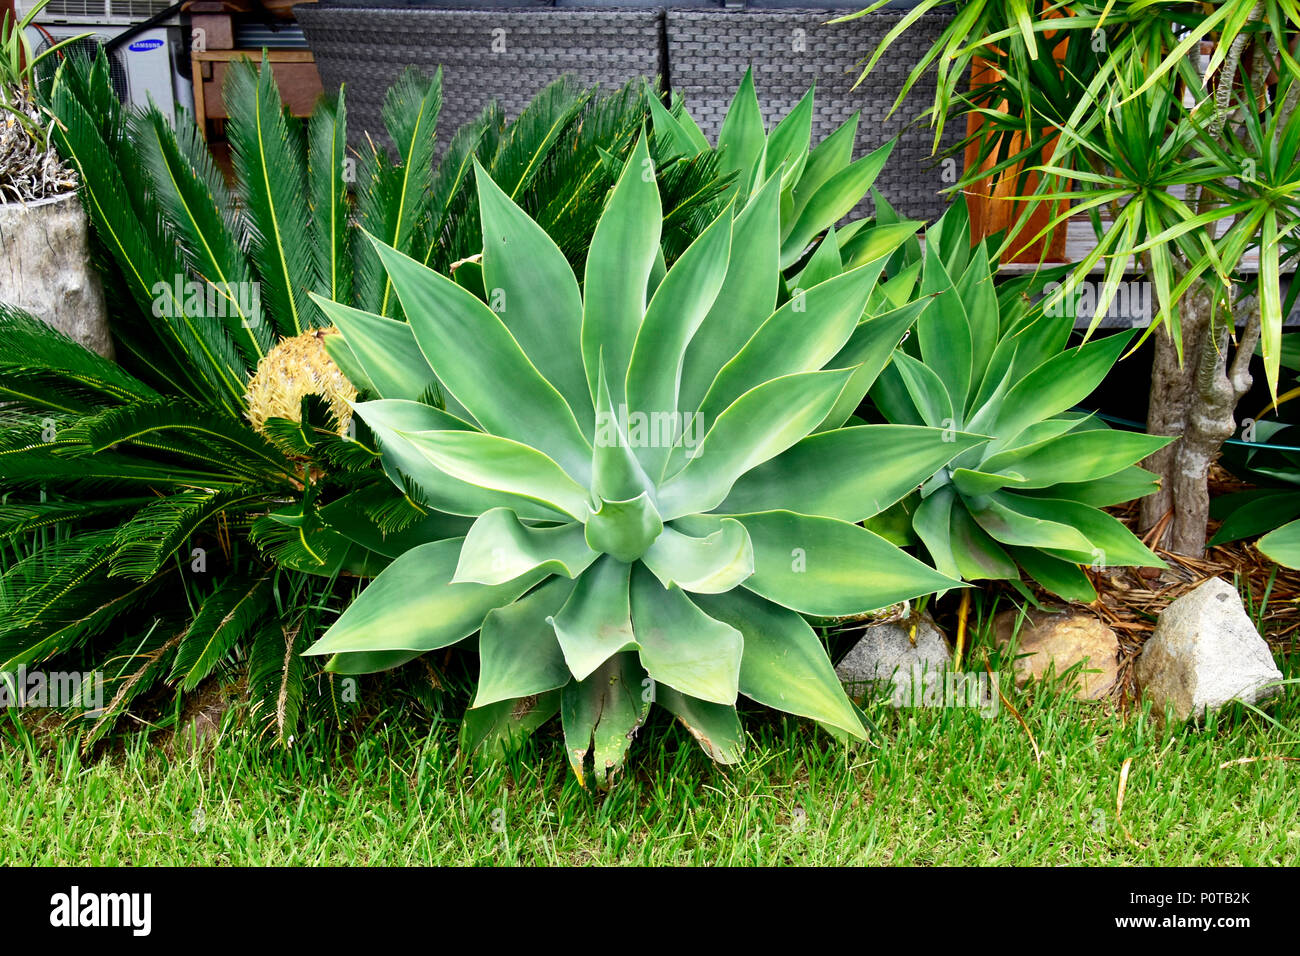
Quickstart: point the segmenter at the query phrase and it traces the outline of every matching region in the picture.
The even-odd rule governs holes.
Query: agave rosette
[[[1030,306],[1018,285],[996,290],[986,245],[972,247],[964,207],[958,205],[927,231],[926,250],[917,275],[916,295],[931,303],[916,323],[913,336],[876,381],[870,395],[886,421],[958,429],[990,438],[960,454],[926,482],[910,505],[911,526],[939,570],[961,579],[1019,579],[1021,568],[1046,589],[1068,600],[1091,602],[1097,593],[1081,566],[1165,566],[1119,520],[1100,509],[1154,492],[1157,477],[1136,464],[1173,439],[1117,430],[1075,408],[1098,387],[1135,334],[1133,329],[1067,349],[1073,319]]]
[[[594,234],[582,287],[557,247],[480,169],[476,169],[484,244],[481,263],[484,297],[376,242],[409,325],[319,299],[320,306],[343,333],[328,344],[362,390],[381,397],[354,407],[375,437],[389,475],[455,534],[405,550],[366,588],[309,653],[333,655],[331,670],[357,673],[388,667],[479,634],[480,682],[465,723],[469,747],[508,745],[559,711],[571,764],[580,775],[589,753],[602,781],[619,763],[653,701],[679,717],[715,760],[733,761],[744,747],[735,705],[738,695],[817,721],[837,733],[863,736],[862,726],[806,616],[859,614],[957,584],[858,524],[893,504],[979,439],[925,426],[843,426],[919,310],[914,306],[863,318],[884,259],[835,274],[780,304],[779,174],[738,212],[728,207],[667,270],[659,247],[660,201],[644,140],[625,165]]]

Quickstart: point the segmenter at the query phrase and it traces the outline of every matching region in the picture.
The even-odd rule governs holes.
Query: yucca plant
[[[1135,464],[1171,441],[1167,438],[1113,430],[1093,416],[1072,410],[1097,388],[1136,333],[1132,330],[1067,349],[1073,317],[1028,304],[1024,280],[997,289],[987,241],[972,247],[964,205],[960,201],[926,232],[925,251],[910,294],[931,301],[908,340],[881,374],[870,395],[887,422],[963,430],[990,439],[963,452],[923,484],[913,500],[904,504],[913,530],[941,572],[964,579],[1019,579],[1022,568],[1044,588],[1068,600],[1091,602],[1097,594],[1080,564],[1097,568],[1128,565],[1162,567],[1163,563],[1118,520],[1099,509],[1154,492],[1156,476]]]
[[[419,349],[370,349],[383,319],[321,299],[317,303],[351,346],[380,399],[355,405],[379,443],[387,473],[423,508],[473,521],[465,535],[444,536],[405,551],[366,588],[308,653],[333,656],[327,669],[339,673],[377,670],[478,635],[479,679],[462,738],[467,750],[506,750],[558,713],[572,770],[606,787],[653,702],[673,713],[716,761],[735,761],[745,742],[735,707],[738,695],[815,720],[839,734],[863,736],[863,728],[805,614],[830,617],[866,612],[957,584],[861,526],[979,439],[929,426],[842,426],[920,309],[916,305],[863,318],[881,269],[901,238],[870,263],[829,276],[779,306],[783,170],[778,167],[737,214],[726,208],[667,271],[659,268],[661,201],[644,139],[629,157],[595,231],[581,284],[553,241],[478,167],[476,179],[483,230],[482,272],[497,309],[397,250],[375,242]],[[444,409],[420,400],[435,379],[446,397]]]
[[[737,211],[781,170],[781,268],[788,271],[807,255],[811,243],[853,211],[868,193],[896,144],[891,140],[869,154],[854,160],[852,155],[860,118],[857,111],[816,147],[810,146],[816,87],[810,88],[795,107],[770,130],[766,131],[751,70],[747,70],[722,122],[717,144],[722,171],[730,177],[728,196],[738,196]],[[655,132],[667,151],[686,158],[708,153],[709,142],[689,113],[689,105],[676,98],[670,110],[647,88]],[[921,223],[901,222],[891,226],[900,236],[916,231]]]
[[[326,352],[333,334],[308,292],[359,305],[387,316],[371,347],[414,347],[391,284],[370,246],[354,240],[361,227],[412,256],[445,266],[464,251],[456,239],[478,203],[467,176],[475,160],[488,165],[575,250],[595,218],[569,203],[597,202],[611,181],[604,156],[626,153],[647,116],[637,88],[602,97],[562,80],[547,89],[508,127],[496,108],[454,137],[441,163],[433,161],[441,81],[408,71],[391,90],[384,113],[398,158],[379,150],[348,156],[344,102],[322,103],[306,127],[284,113],[268,68],[233,63],[225,89],[236,182],[230,190],[190,120],[126,111],[114,97],[102,55],[92,64],[74,58],[60,68],[50,96],[60,151],[78,171],[99,247],[122,368],[102,361],[13,309],[0,313],[0,397],[9,402],[0,460],[0,538],[12,542],[37,532],[50,545],[25,554],[0,576],[0,671],[74,653],[110,675],[111,702],[94,727],[99,734],[139,695],[168,682],[184,692],[238,661],[264,724],[282,738],[291,734],[308,687],[300,651],[320,635],[320,621],[344,602],[353,579],[378,572],[406,531],[428,533],[421,514],[388,484],[347,403],[358,394]],[[683,232],[722,188],[707,155],[663,186],[675,199],[665,229]],[[328,680],[309,696],[337,716],[340,698]],[[374,547],[343,538],[327,521],[339,521]],[[342,348],[337,363],[354,370],[357,358]],[[456,272],[472,286],[473,262]]]

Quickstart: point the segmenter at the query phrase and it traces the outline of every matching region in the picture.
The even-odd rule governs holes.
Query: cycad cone
[[[337,424],[340,436],[347,433],[351,420],[350,404],[357,396],[356,390],[328,355],[324,346],[324,337],[339,332],[333,327],[313,330],[283,340],[264,356],[249,383],[246,398],[248,406],[247,417],[256,430],[265,433],[265,423],[270,417],[301,421],[301,400],[308,395],[317,395],[326,401]]]

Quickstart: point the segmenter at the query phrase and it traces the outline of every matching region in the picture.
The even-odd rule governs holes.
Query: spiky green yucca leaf
[[[1098,509],[1154,491],[1154,476],[1133,466],[1172,439],[1113,430],[1094,418],[1072,410],[1099,386],[1135,333],[1120,333],[1066,350],[1073,318],[1012,306],[1015,294],[995,290],[986,245],[971,246],[964,205],[958,202],[929,232],[914,294],[932,301],[916,324],[916,333],[880,376],[870,394],[885,419],[896,424],[956,428],[990,439],[960,454],[921,488],[911,524],[940,571],[964,579],[1018,579],[1022,567],[1038,584],[1067,599],[1089,602],[1097,596],[1081,566],[1164,566],[1121,522]]]
[[[910,323],[865,314],[881,263],[839,271],[808,290],[806,302],[778,307],[779,183],[755,193],[757,208],[722,212],[654,284],[662,205],[644,138],[629,155],[595,232],[581,287],[561,251],[484,171],[476,168],[486,285],[506,293],[493,309],[454,281],[376,242],[419,351],[379,357],[371,382],[421,379],[405,369],[417,355],[465,411],[464,419],[411,399],[410,389],[355,406],[375,434],[393,481],[418,486],[427,504],[474,519],[465,536],[427,542],[397,556],[307,653],[334,656],[329,668],[344,672],[373,669],[480,634],[480,681],[468,739],[497,747],[527,731],[514,714],[551,715],[555,705],[503,707],[556,691],[571,764],[580,777],[590,755],[603,786],[655,698],[683,721],[715,760],[734,760],[743,746],[734,706],[740,694],[857,736],[865,733],[805,615],[828,616],[864,612],[957,584],[856,523],[889,507],[979,438],[937,428],[913,427],[906,452],[862,466],[856,455],[905,436],[880,425],[818,431],[848,388],[870,386],[855,377],[864,364],[878,370]],[[365,332],[350,310],[323,300],[317,304],[349,334]],[[779,466],[811,447],[824,463],[813,475]],[[696,336],[702,344],[689,368],[707,384],[686,392],[682,376]],[[871,346],[851,345],[878,322],[891,331]],[[754,331],[751,336],[721,334],[720,323]]]

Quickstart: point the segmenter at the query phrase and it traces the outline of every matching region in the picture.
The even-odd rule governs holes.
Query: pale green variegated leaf
[[[695,332],[710,310],[723,283],[731,248],[733,213],[729,208],[724,210],[691,245],[668,272],[656,290],[637,333],[626,380],[626,395],[629,412],[648,416],[665,415],[675,424],[679,397],[678,393],[686,349]],[[635,446],[635,452],[646,473],[654,479],[662,475],[671,449],[679,436],[673,433],[667,442],[657,441]]]
[[[960,426],[962,420],[957,416],[961,409],[954,409],[945,383],[933,369],[899,349],[895,354],[892,363],[881,375],[881,380],[888,378],[892,373],[898,376],[925,423],[935,427],[949,427]]]
[[[711,619],[676,585],[665,588],[644,568],[636,568],[631,579],[631,603],[632,625],[642,664],[651,678],[683,693],[711,703],[733,705],[736,698],[743,645],[740,632],[727,624]]]
[[[851,370],[800,373],[771,380],[746,392],[721,414],[686,465],[660,488],[659,509],[665,520],[714,510],[727,496],[738,478],[753,468],[779,454],[807,435],[830,411],[851,374]]]
[[[963,509],[963,505],[957,502],[955,489],[950,485],[944,485],[923,499],[913,515],[913,528],[930,555],[931,561],[940,572],[952,578],[960,578],[961,572],[954,554],[951,536],[952,514],[954,510]]]
[[[1023,476],[1011,471],[992,473],[964,468],[953,468],[952,473],[952,482],[960,494],[967,497],[976,497],[989,494],[1004,488],[1015,488],[1025,483]]]
[[[925,257],[922,273],[920,295],[933,298],[931,304],[917,320],[916,329],[923,363],[943,384],[947,392],[951,409],[961,419],[965,419],[966,401],[973,373],[973,352],[972,331],[965,305],[939,255],[932,254]],[[929,231],[932,235],[938,228],[938,224]]]
[[[496,508],[481,514],[466,536],[453,581],[493,585],[505,583],[537,568],[569,578],[575,578],[599,556],[587,546],[582,525],[576,522],[554,527],[533,527],[522,524],[514,512],[506,508]]]
[[[883,512],[911,492],[959,454],[984,442],[983,438],[942,429],[903,425],[865,425],[831,430],[806,437],[785,452],[742,476],[718,510],[724,514],[784,510],[831,517],[855,523]]]
[[[1300,567],[1300,521],[1292,521],[1260,538],[1257,543],[1258,550],[1274,561],[1289,568]]]
[[[1044,489],[1029,489],[1024,494],[1039,497],[1076,501],[1100,508],[1124,503],[1155,492],[1159,486],[1160,477],[1136,464],[1107,477],[1087,482],[1057,484]]]
[[[963,580],[991,579],[1018,579],[1019,570],[1007,551],[982,530],[972,518],[965,507],[951,507],[949,546],[955,566]]]
[[[1089,604],[1097,599],[1097,592],[1087,576],[1076,563],[1064,560],[1035,549],[1012,547],[1009,552],[1031,578],[1047,590],[1068,601]]]
[[[813,197],[832,176],[850,165],[860,117],[860,112],[854,112],[849,118],[809,153],[801,175],[793,190],[791,214],[796,218],[802,213]]]
[[[568,598],[575,583],[571,581],[556,576],[512,604],[490,611],[482,624],[478,648],[480,665],[479,676],[473,707],[478,708],[505,700],[523,698],[563,687],[570,681],[571,675],[554,631],[548,619],[558,612]]]
[[[421,545],[397,558],[362,591],[328,630],[305,654],[316,655],[357,652],[428,651],[454,644],[478,630],[489,610],[509,604],[547,575],[541,571],[498,586],[451,583],[463,539],[450,539]]]
[[[603,554],[577,581],[572,593],[560,611],[550,619],[569,669],[579,681],[583,681],[619,651],[636,648],[630,613],[630,565]]]
[[[914,558],[865,528],[837,519],[778,511],[734,516],[749,532],[754,552],[755,572],[741,586],[787,608],[811,615],[834,617],[863,613],[960,584]],[[698,534],[717,527],[722,519],[709,514],[682,520],[682,529]]]
[[[605,370],[615,407],[625,401],[625,380],[636,337],[645,314],[648,282],[658,254],[662,220],[662,210],[654,170],[643,135],[632,151],[598,223],[588,253],[583,293],[584,307],[581,333],[581,352],[590,393],[596,396],[601,368]]]
[[[452,281],[391,248],[374,243],[409,320],[419,347],[449,393],[459,401],[490,434],[529,444],[550,456],[568,473],[582,483],[590,480],[592,450],[564,397],[537,370],[504,323],[487,305]]]
[[[744,644],[739,683],[740,693],[764,705],[841,728],[864,740],[866,734],[837,677],[825,650],[810,626],[799,614],[741,590],[722,594],[697,596],[694,600],[710,617],[731,625],[741,632]]]
[[[820,370],[842,349],[856,329],[881,266],[878,262],[835,277],[795,296],[763,323],[739,353],[724,366],[711,386],[700,409],[706,421],[715,419],[738,397],[758,385],[785,375]]]
[[[632,739],[648,714],[652,695],[651,685],[635,654],[625,653],[614,655],[585,680],[569,683],[562,691],[561,716],[567,754],[572,768],[580,783],[585,784],[584,764],[589,753],[593,759],[593,774],[598,788],[609,788],[615,773],[621,766]]]
[[[672,713],[711,759],[720,764],[728,765],[738,762],[745,750],[745,736],[734,706],[712,703],[681,694],[667,685],[655,686],[655,702]]]
[[[718,593],[731,590],[753,573],[754,561],[752,546],[744,526],[734,520],[724,519],[717,531],[701,538],[683,534],[667,526],[642,558],[643,562],[665,587],[675,584],[687,591],[697,593]]]
[[[784,168],[793,172],[806,162],[811,140],[815,87],[810,88],[795,106],[771,131],[766,141],[764,178],[772,176]],[[794,175],[791,180],[798,181],[798,176]]]
[[[592,399],[579,348],[583,308],[577,280],[563,253],[545,231],[524,212],[493,182],[489,174],[474,160],[483,237],[483,279],[489,305],[496,311],[537,370],[558,390],[588,434],[593,420]]]

